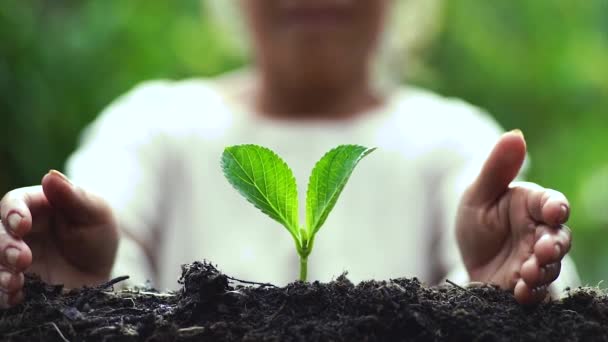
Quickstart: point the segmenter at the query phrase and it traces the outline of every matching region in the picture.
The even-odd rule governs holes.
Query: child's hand
[[[569,204],[564,195],[556,191],[543,188],[533,183],[512,183],[522,166],[526,152],[526,145],[522,134],[518,130],[504,134],[491,153],[478,177],[465,193],[461,201],[458,212],[456,231],[459,247],[471,280],[495,284],[504,289],[513,290],[516,300],[521,303],[534,303],[543,300],[547,293],[547,286],[557,278],[560,272],[562,259],[570,249],[571,241],[571,231],[563,224],[567,221],[569,214]]]
[[[118,242],[118,232],[110,207],[101,199],[71,184],[62,174],[52,171],[43,178],[42,185],[14,190],[5,195],[0,204],[0,308],[15,305],[23,299],[22,289],[24,280],[24,272],[37,273],[45,282],[65,284],[67,288],[98,283],[109,279]]]

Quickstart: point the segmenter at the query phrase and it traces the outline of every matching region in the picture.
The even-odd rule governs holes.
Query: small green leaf
[[[299,236],[298,227],[298,203],[296,182],[291,170],[283,160],[269,149],[255,145],[239,145],[226,148],[222,155],[221,164],[224,174],[230,183],[250,202],[256,207],[281,224],[289,231],[297,241]]]
[[[375,150],[375,148],[370,149],[366,147],[357,145],[341,145],[327,152],[317,163],[313,169],[309,180],[306,203],[307,227],[309,234],[311,238],[320,228],[323,224],[336,203],[338,198],[354,169],[360,160],[371,152]]]

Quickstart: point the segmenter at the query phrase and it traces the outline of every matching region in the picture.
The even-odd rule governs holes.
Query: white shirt
[[[350,143],[379,148],[358,165],[332,212],[318,234],[308,262],[308,280],[330,281],[346,270],[351,281],[415,276],[431,283],[450,272],[466,281],[453,232],[454,217],[460,194],[474,178],[502,131],[491,117],[463,101],[441,97],[424,90],[408,87],[394,92],[383,106],[349,121],[331,122],[293,123],[263,119],[233,97],[219,81],[194,79],[176,82],[154,81],[144,83],[110,105],[85,132],[81,148],[68,161],[67,171],[74,182],[103,196],[114,209],[122,229],[127,233],[121,241],[114,271],[117,275],[129,274],[135,284],[150,280],[158,289],[176,289],[182,263],[206,259],[216,264],[222,272],[238,278],[283,285],[298,278],[299,259],[292,238],[284,228],[260,212],[237,193],[224,178],[219,161],[224,148],[234,144],[251,143],[266,146],[282,157],[293,170],[298,186],[300,217],[304,218],[305,193],[311,168],[323,154],[336,145]],[[128,236],[155,246],[152,257],[156,260],[158,276],[154,276],[142,250]]]

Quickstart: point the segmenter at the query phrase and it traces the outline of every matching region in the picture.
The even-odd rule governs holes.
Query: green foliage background
[[[409,75],[411,81],[450,96],[456,96],[487,109],[506,129],[521,128],[526,134],[532,159],[529,180],[562,190],[571,199],[573,211],[570,223],[574,230],[574,256],[585,283],[594,284],[608,277],[608,94],[608,0],[513,0],[507,1],[445,0],[442,33],[425,55],[425,67]],[[142,80],[157,78],[177,78],[215,75],[242,65],[247,61],[230,47],[223,32],[213,25],[199,0],[161,1],[125,0],[27,0],[2,0],[0,9],[0,194],[13,188],[37,183],[49,168],[61,169],[67,156],[76,148],[78,134],[109,102]]]

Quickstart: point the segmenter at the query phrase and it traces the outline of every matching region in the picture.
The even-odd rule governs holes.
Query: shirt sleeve
[[[152,246],[159,219],[161,199],[162,151],[165,146],[163,136],[154,131],[153,121],[166,84],[158,81],[143,84],[118,99],[103,111],[97,119],[84,131],[79,149],[67,160],[66,171],[74,183],[103,197],[111,206],[119,224],[121,237],[112,275],[130,275],[129,285],[140,284],[153,279],[152,267],[149,261],[149,252],[141,246]]]

